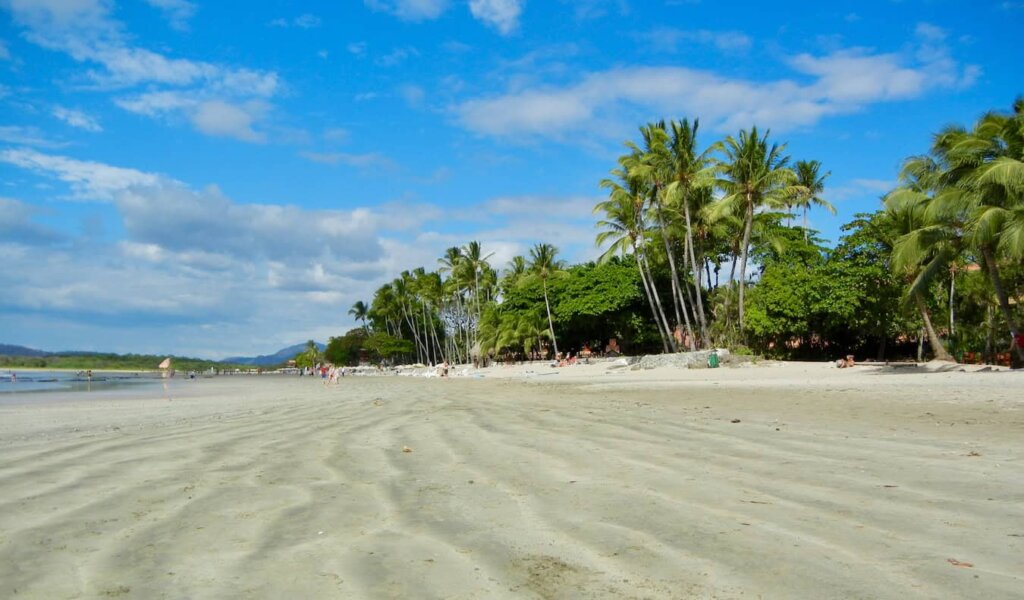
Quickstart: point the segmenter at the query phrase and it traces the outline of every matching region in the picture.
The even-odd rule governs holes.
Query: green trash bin
[[[708,358],[708,364],[709,368],[718,368],[720,363],[719,358],[717,352],[712,351]]]

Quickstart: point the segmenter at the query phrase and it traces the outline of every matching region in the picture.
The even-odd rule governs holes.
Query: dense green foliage
[[[348,331],[344,336],[331,337],[322,355],[325,360],[336,365],[356,366],[364,361],[377,364],[383,361],[390,361],[394,356],[407,354],[413,351],[412,342],[391,336],[381,332],[368,333],[367,329],[359,328]]]

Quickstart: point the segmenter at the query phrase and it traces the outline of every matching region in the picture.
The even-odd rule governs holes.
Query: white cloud
[[[396,47],[388,54],[380,56],[374,60],[374,64],[383,67],[393,67],[399,65],[411,56],[419,56],[418,50],[413,47]]]
[[[508,35],[518,28],[519,20],[525,0],[469,0],[469,6],[472,14],[476,19],[497,30],[503,35]]]
[[[827,190],[825,195],[828,200],[835,202],[841,202],[853,199],[877,199],[894,189],[897,185],[897,181],[866,178],[855,178],[846,183]]]
[[[618,14],[624,16],[629,14],[630,8],[627,0],[560,0],[564,4],[568,4],[573,7],[575,20],[590,20],[605,17],[613,6]]]
[[[55,106],[52,111],[54,117],[74,127],[92,132],[98,132],[102,131],[102,127],[96,119],[80,111],[59,106]]]
[[[398,92],[408,106],[415,108],[421,105],[425,97],[425,91],[420,87],[412,84],[408,84],[399,87]]]
[[[250,102],[240,106],[217,100],[212,100],[199,103],[192,114],[191,118],[197,129],[209,135],[235,138],[243,141],[256,142],[261,142],[265,140],[265,135],[254,131],[252,127],[253,123],[265,110],[265,105],[257,102]]]
[[[194,15],[197,8],[195,4],[186,0],[143,0],[148,4],[156,8],[160,9],[168,20],[172,28],[180,30],[188,30],[188,22]]]
[[[228,137],[248,142],[262,142],[266,140],[265,133],[254,130],[254,124],[262,119],[269,110],[269,105],[261,100],[251,100],[238,103],[212,98],[204,98],[201,93],[192,94],[175,91],[147,93],[132,97],[119,99],[114,102],[125,110],[153,117],[163,116],[167,117],[184,116],[201,132],[211,136]]]
[[[362,169],[369,169],[373,168],[380,169],[391,169],[395,167],[394,161],[379,153],[373,152],[374,153],[357,154],[336,152],[328,153],[321,153],[305,151],[298,153],[305,159],[322,164],[335,165],[341,164]]]
[[[283,18],[279,18],[272,20],[269,24],[275,27],[287,27],[292,26],[304,29],[316,28],[322,24],[322,20],[317,16],[309,13],[305,13],[290,20]]]
[[[680,44],[685,43],[694,43],[713,46],[721,51],[730,53],[743,52],[750,49],[753,43],[750,37],[737,31],[683,30],[669,27],[658,27],[651,31],[636,36],[650,44],[654,51],[676,53]]]
[[[65,142],[52,140],[36,128],[29,126],[0,126],[0,141],[6,142],[19,145],[24,145],[45,148],[56,148],[69,145]]]
[[[321,19],[315,15],[305,13],[295,18],[293,22],[296,27],[309,29],[321,26]]]
[[[11,55],[7,46],[6,42],[0,38],[0,60],[11,60]]]
[[[16,199],[0,197],[0,239],[6,243],[10,243],[31,246],[50,244],[62,240],[62,236],[52,229],[39,224],[34,221],[34,217],[42,212],[38,208]]]
[[[160,176],[131,169],[112,166],[97,162],[79,160],[57,155],[51,155],[28,149],[10,149],[0,151],[0,161],[40,173],[51,175],[71,185],[78,199],[112,200],[116,194],[135,186],[155,186],[162,180]]]
[[[586,74],[578,82],[563,86],[537,86],[515,89],[503,95],[467,100],[454,108],[457,119],[468,129],[488,135],[522,137],[536,136],[555,137],[586,127],[593,131],[604,126],[609,134],[622,134],[612,130],[617,121],[641,121],[653,113],[680,112],[698,116],[722,132],[757,124],[779,130],[814,124],[824,116],[858,111],[868,104],[917,98],[929,90],[969,86],[978,75],[977,67],[958,65],[946,48],[922,39],[911,54],[881,54],[862,49],[846,49],[822,56],[800,54],[787,60],[794,73],[810,80],[784,79],[760,81],[729,78],[710,71],[675,67],[618,68]]]
[[[373,11],[386,12],[394,15],[403,20],[414,21],[432,20],[441,16],[447,9],[449,5],[449,0],[364,0],[364,4]]]
[[[322,137],[326,140],[332,142],[344,142],[349,140],[351,134],[347,129],[341,128],[330,128],[323,131]]]
[[[122,24],[111,17],[111,3],[101,0],[7,0],[16,23],[26,29],[26,38],[43,48],[68,53],[75,61],[97,66],[85,71],[83,76],[94,85],[111,88],[148,87],[144,93],[116,100],[119,106],[148,116],[163,116],[173,110],[182,111],[190,122],[202,132],[214,135],[226,135],[245,141],[261,141],[264,137],[253,129],[252,124],[268,112],[265,100],[277,94],[281,85],[275,72],[231,67],[183,58],[173,58],[151,50],[133,45]],[[180,0],[146,0],[182,20],[194,11],[194,4]],[[228,120],[222,125],[213,122],[212,117],[219,114]]]
[[[361,56],[365,55],[367,48],[366,42],[351,42],[346,47],[347,51],[352,54],[357,56]]]

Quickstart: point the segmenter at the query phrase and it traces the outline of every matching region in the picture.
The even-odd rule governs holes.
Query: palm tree
[[[362,321],[364,332],[370,334],[366,322],[370,308],[361,300],[353,304],[348,313],[354,317],[354,319]]]
[[[564,264],[560,261],[556,260],[557,248],[550,244],[538,243],[530,250],[530,259],[529,266],[531,274],[539,278],[542,283],[550,334],[556,357],[559,352],[553,326],[548,290],[548,280],[564,273]]]
[[[936,360],[954,361],[935,330],[924,300],[929,284],[948,267],[958,253],[954,229],[947,224],[928,224],[927,219],[927,210],[932,199],[922,189],[920,180],[911,181],[904,168],[905,186],[891,192],[885,197],[886,213],[882,224],[891,243],[891,268],[909,282],[905,298],[907,302],[912,302],[919,313]]]
[[[673,180],[673,162],[668,146],[669,139],[665,129],[665,122],[647,124],[639,129],[645,145],[642,149],[632,142],[625,144],[632,152],[620,161],[630,176],[638,178],[644,181],[649,203],[660,233],[671,277],[673,305],[677,324],[685,324],[691,350],[693,350],[693,331],[675,259],[674,246],[670,228],[671,215],[666,209],[667,187]],[[677,350],[675,339],[671,338],[673,350]]]
[[[1024,100],[1018,99],[1012,114],[990,113],[983,115],[970,130],[957,126],[948,127],[935,136],[929,157],[909,161],[903,171],[926,175],[936,190],[934,199],[929,206],[929,222],[934,225],[952,222],[961,224],[964,241],[976,254],[989,277],[998,305],[1013,340],[1020,335],[1003,282],[1000,263],[1005,259],[1019,261],[1024,255],[1024,227],[1021,220],[1024,213]],[[1024,362],[1024,347],[1015,344],[1018,359]]]
[[[608,247],[599,260],[603,263],[608,261],[617,254],[625,255],[632,251],[653,316],[663,343],[663,350],[668,354],[671,331],[661,309],[656,290],[645,259],[643,246],[646,242],[643,215],[643,198],[635,191],[635,183],[626,178],[624,170],[614,170],[613,174],[619,175],[627,186],[634,189],[629,189],[610,179],[603,180],[600,185],[610,190],[610,198],[596,205],[593,212],[604,212],[605,218],[599,221],[597,226],[604,229],[597,234],[596,245]]]
[[[695,302],[695,311],[703,343],[707,347],[711,342],[708,331],[702,296],[701,268],[696,259],[693,225],[692,206],[695,201],[699,200],[701,188],[708,189],[710,185],[710,174],[707,169],[708,163],[708,151],[698,154],[696,140],[699,122],[696,118],[691,125],[687,118],[680,121],[670,121],[671,137],[669,145],[673,179],[666,192],[675,194],[682,205],[685,222],[685,245],[693,274]]]
[[[480,299],[481,292],[480,281],[481,273],[489,266],[487,262],[494,253],[483,255],[482,247],[479,241],[471,241],[461,249],[463,259],[462,263],[472,273],[473,289],[473,295],[476,306],[476,315],[478,322],[482,315],[482,307]]]
[[[297,356],[297,363],[307,364],[311,367],[315,367],[321,358],[321,352],[316,342],[312,339],[307,341],[304,351]]]
[[[716,162],[715,171],[718,176],[715,183],[725,194],[710,211],[713,218],[721,218],[730,214],[742,215],[743,222],[742,237],[740,242],[739,307],[738,317],[740,332],[744,330],[744,310],[747,263],[755,211],[765,206],[776,207],[784,205],[785,198],[792,196],[796,175],[786,166],[790,158],[783,154],[786,145],[768,144],[769,130],[760,137],[756,126],[749,131],[744,130],[739,133],[738,139],[730,136],[714,146],[723,152],[725,158]]]
[[[527,274],[529,266],[527,260],[522,255],[517,255],[510,260],[505,270],[505,274],[502,281],[502,285],[504,289],[509,289],[516,286],[518,282],[523,276]]]
[[[821,162],[817,160],[799,161],[794,164],[796,176],[795,191],[792,201],[791,207],[802,209],[803,215],[803,225],[805,240],[806,242],[808,234],[808,212],[810,205],[820,206],[834,215],[837,211],[830,203],[821,197],[825,187],[824,182],[831,175],[830,171],[820,175]]]

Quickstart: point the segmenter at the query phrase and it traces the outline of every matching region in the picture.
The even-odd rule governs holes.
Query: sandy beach
[[[633,371],[598,365],[553,369],[544,366],[492,367],[463,378],[351,377],[330,388],[311,378],[273,376],[205,379],[186,385],[108,398],[96,395],[0,406],[0,596],[22,598],[903,598],[1020,598],[1024,577],[1024,373],[899,370],[793,363],[740,368]]]

